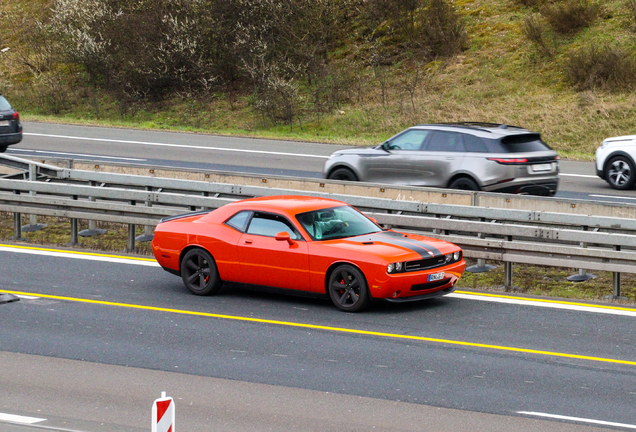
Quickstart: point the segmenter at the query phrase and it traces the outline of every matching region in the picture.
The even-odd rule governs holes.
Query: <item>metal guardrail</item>
[[[580,210],[590,203],[569,200],[543,199],[553,208],[568,208],[569,212],[542,211],[534,208],[541,199],[492,194],[407,188],[389,188],[371,184],[308,180],[280,177],[263,181],[262,176],[245,176],[247,185],[209,181],[219,179],[220,173],[210,173],[205,180],[192,180],[70,169],[2,155],[0,165],[7,159],[16,172],[0,180],[0,211],[14,213],[17,238],[21,237],[18,227],[21,213],[71,218],[71,242],[77,242],[77,218],[129,224],[129,250],[135,247],[135,225],[155,226],[162,217],[204,208],[211,209],[241,198],[287,194],[322,196],[342,200],[361,209],[384,225],[416,232],[454,242],[463,248],[467,257],[505,262],[506,286],[512,286],[512,263],[523,263],[614,272],[614,297],[620,297],[620,273],[636,273],[636,219],[629,217],[620,218],[603,215],[607,210],[602,209],[595,215],[582,214]],[[386,198],[374,196],[394,189],[406,194],[435,197],[442,201],[450,196],[471,204],[463,205]],[[475,206],[475,202],[489,200],[524,207],[518,203],[531,202],[530,208],[510,208]],[[636,206],[614,205],[621,215],[636,214]],[[227,178],[237,180],[242,176],[227,172]],[[277,184],[291,185],[295,188],[270,187]]]

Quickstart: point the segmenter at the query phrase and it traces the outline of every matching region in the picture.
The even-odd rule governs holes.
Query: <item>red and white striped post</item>
[[[166,397],[166,392],[162,392],[161,398],[155,400],[152,407],[152,432],[175,432],[175,405],[173,399],[170,397]]]

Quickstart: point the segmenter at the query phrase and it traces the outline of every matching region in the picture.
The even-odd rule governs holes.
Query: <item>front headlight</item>
[[[449,263],[453,258],[453,254],[446,254],[445,257],[445,263]]]
[[[459,261],[461,259],[462,255],[461,251],[456,251],[458,252],[454,252],[453,256],[453,260],[455,261]]]
[[[387,273],[391,274],[395,273],[399,273],[405,271],[405,264],[402,262],[398,262],[394,263],[391,263],[387,265]]]

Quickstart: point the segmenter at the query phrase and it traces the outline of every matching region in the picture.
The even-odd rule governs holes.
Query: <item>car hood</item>
[[[329,241],[331,247],[372,255],[385,259],[389,262],[398,261],[412,261],[433,258],[459,250],[460,248],[448,242],[422,236],[391,231],[382,231],[380,232],[342,239]]]
[[[372,154],[376,154],[381,153],[386,154],[386,151],[377,148],[377,145],[372,147],[356,147],[348,149],[339,150],[333,153],[332,156],[343,155],[357,155]]]

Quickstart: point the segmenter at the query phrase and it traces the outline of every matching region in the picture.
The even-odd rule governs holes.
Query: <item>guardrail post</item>
[[[107,230],[97,228],[96,221],[94,220],[88,220],[88,229],[80,231],[78,234],[83,237],[87,237],[92,236],[99,235],[103,234],[107,232]],[[97,182],[91,180],[89,183],[90,186],[95,187],[97,186]],[[88,199],[91,202],[96,202],[96,198],[92,196],[89,196]]]
[[[78,219],[76,218],[71,218],[71,240],[70,238],[69,246],[75,246],[79,244],[78,237]],[[71,197],[74,200],[78,200],[78,197],[79,196],[75,195]]]
[[[621,273],[619,272],[613,272],[613,297],[611,297],[615,300],[621,299],[625,299],[627,298],[621,296]],[[614,246],[614,250],[616,251],[620,251],[622,247],[618,246]]]
[[[153,227],[148,225],[144,225],[144,234],[140,235],[141,236],[136,237],[136,241],[141,242],[145,242],[152,241],[154,237],[153,231]],[[152,203],[150,200],[146,200],[148,201],[145,201],[145,206],[148,207],[152,207]],[[150,186],[146,186],[146,191],[151,192],[152,192],[152,187]]]
[[[38,224],[37,219],[37,215],[31,214],[29,217],[29,222],[30,223],[20,228],[24,232],[34,232],[42,229],[48,226],[45,224]],[[29,164],[29,181],[37,181],[37,166],[34,164]],[[36,191],[31,191],[28,193],[32,196],[36,195]]]
[[[504,277],[505,275],[504,283],[504,287],[506,291],[510,291],[514,288],[513,285],[513,269],[512,262],[508,261],[504,262]],[[512,241],[512,236],[506,236],[506,240],[508,241]]]
[[[596,278],[596,276],[587,272],[585,269],[579,269],[579,270],[578,274],[572,275],[566,278],[568,281],[575,282],[581,282],[586,281],[590,279]],[[581,248],[587,248],[587,243],[585,242],[581,242],[580,245]],[[583,231],[588,231],[588,226],[583,226]]]
[[[485,259],[480,258],[477,260],[477,264],[466,268],[466,271],[472,273],[477,273],[486,272],[496,268],[496,266],[487,264],[486,263]],[[480,239],[485,239],[485,234],[480,232],[477,236]],[[479,218],[480,222],[484,222],[487,220],[484,218]],[[478,197],[478,194],[473,195]]]
[[[21,213],[14,213],[14,235],[13,239],[19,241],[23,241],[27,240],[23,238],[22,237]]]
[[[128,243],[127,248],[128,252],[134,252],[135,248],[135,242],[136,236],[135,238],[136,225],[134,224],[129,224],[128,227]],[[134,206],[137,203],[133,200],[129,203]]]

